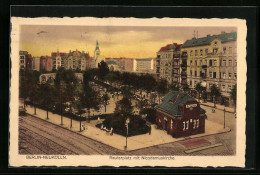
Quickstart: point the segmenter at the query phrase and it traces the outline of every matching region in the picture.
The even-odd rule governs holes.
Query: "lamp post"
[[[225,107],[224,109],[224,129],[225,127]]]
[[[130,119],[128,117],[126,120],[125,126],[126,124],[126,143],[125,150],[127,150],[127,144],[128,130],[128,124],[130,123]]]

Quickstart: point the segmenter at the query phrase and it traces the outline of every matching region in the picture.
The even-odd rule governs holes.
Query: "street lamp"
[[[224,109],[224,129],[225,127],[225,107]]]
[[[126,121],[125,126],[126,124],[126,143],[125,150],[127,150],[127,144],[128,130],[128,125],[130,122],[130,118],[127,118]]]

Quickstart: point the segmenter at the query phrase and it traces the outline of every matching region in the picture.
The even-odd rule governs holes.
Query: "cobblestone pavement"
[[[70,155],[93,155],[97,154],[102,155],[125,155],[123,154],[132,155],[188,155],[234,155],[235,153],[235,146],[233,137],[234,133],[231,132],[198,138],[190,139],[186,141],[175,142],[132,151],[125,152],[111,147],[73,132],[37,118],[28,115],[19,118],[19,154],[44,154],[51,155],[49,154]],[[208,149],[196,152],[189,154],[187,154],[183,151],[187,150],[216,143],[222,143],[223,146]],[[191,142],[194,143],[187,146],[187,142]]]
[[[51,155],[49,154],[55,155],[59,154],[60,155],[109,155],[121,155],[125,154],[124,152],[109,146],[88,138],[55,125],[32,116],[27,115],[19,117],[19,154],[40,154]]]

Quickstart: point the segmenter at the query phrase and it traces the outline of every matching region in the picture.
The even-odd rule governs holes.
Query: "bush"
[[[147,114],[146,120],[154,124],[155,124],[156,114],[156,110],[152,108],[145,108],[141,110],[141,114]]]
[[[150,131],[150,127],[146,125],[146,121],[141,118],[140,116],[134,115],[132,116],[130,116],[130,122],[128,126],[128,136],[133,136],[137,135],[144,134],[148,133]],[[113,132],[120,135],[125,136],[126,136],[126,132],[125,119],[123,116],[120,116],[115,114],[115,115],[112,116],[112,115],[106,118],[103,123],[103,126],[107,128],[107,129],[111,129],[112,126],[113,128]],[[97,124],[96,127],[100,128],[102,124]]]

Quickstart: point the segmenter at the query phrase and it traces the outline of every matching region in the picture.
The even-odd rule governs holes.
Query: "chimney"
[[[226,32],[225,31],[221,31],[221,34],[225,34]]]
[[[205,36],[209,37],[212,35],[209,34]]]

